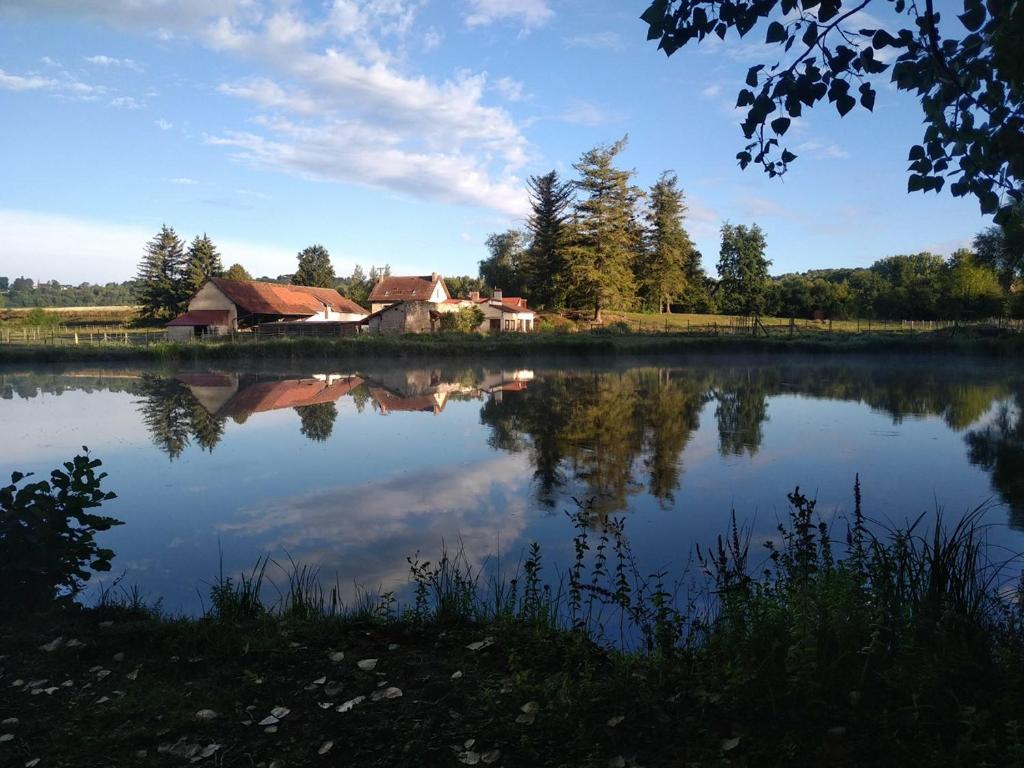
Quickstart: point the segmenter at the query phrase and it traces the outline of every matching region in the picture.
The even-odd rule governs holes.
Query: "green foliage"
[[[895,0],[874,0],[888,12],[866,16],[862,12],[873,0],[724,4],[711,0],[653,0],[641,18],[648,24],[648,39],[655,39],[668,56],[692,41],[700,42],[713,35],[723,41],[731,29],[741,38],[765,22],[765,61],[750,67],[736,105],[747,110],[741,129],[749,143],[736,155],[741,168],[756,162],[772,177],[783,175],[796,156],[781,143],[793,119],[827,99],[842,117],[857,106],[873,111],[878,77],[891,69],[890,81],[900,90],[913,92],[921,102],[925,127],[921,143],[910,148],[908,191],[940,191],[948,179],[953,196],[975,195],[983,212],[1008,216],[1013,205],[1024,200],[1024,73],[1019,54],[1024,35],[1024,8],[1018,3],[963,0],[964,13],[955,20],[941,19],[930,0],[924,4]]]
[[[665,171],[651,190],[649,196],[649,209],[646,217],[648,226],[644,250],[636,265],[636,276],[641,298],[647,306],[670,312],[672,304],[685,297],[692,302],[694,292],[704,285],[699,253],[683,227],[682,220],[686,210],[683,193],[679,187],[677,175]]]
[[[40,307],[35,307],[24,316],[21,321],[24,326],[33,327],[51,327],[59,324],[59,317],[53,313],[47,312]]]
[[[445,277],[445,282],[452,296],[460,298],[468,298],[471,292],[479,292],[482,298],[491,296],[491,289],[484,280],[479,277],[467,276],[453,276],[451,277]]]
[[[472,333],[477,332],[484,321],[484,314],[479,308],[475,307],[462,307],[458,311],[441,314],[440,327],[442,331],[465,333]]]
[[[642,193],[630,183],[634,172],[616,168],[614,163],[618,155],[625,149],[627,141],[625,137],[612,145],[603,145],[584,153],[573,167],[581,176],[575,187],[583,195],[576,201],[569,245],[565,253],[565,271],[562,278],[568,303],[573,307],[593,308],[595,320],[599,322],[604,308],[630,308],[635,296],[635,284],[632,269],[637,247],[634,207]]]
[[[735,314],[754,316],[765,314],[768,304],[770,285],[768,269],[771,263],[764,255],[766,243],[763,233],[756,223],[751,227],[726,223],[721,228],[722,240],[718,270],[719,276],[720,306],[724,311]]]
[[[517,230],[509,230],[503,233],[488,236],[486,244],[491,256],[479,263],[480,282],[492,289],[502,289],[507,296],[521,296],[524,291],[523,262],[525,250],[523,233]]]
[[[233,263],[224,274],[224,277],[231,280],[246,281],[252,280],[252,277],[248,271],[239,263]]]
[[[326,442],[332,434],[334,424],[337,418],[337,405],[333,402],[328,402],[296,407],[295,410],[300,418],[301,424],[300,431],[306,437],[315,442]]]
[[[185,264],[179,287],[182,306],[186,305],[191,297],[195,295],[205,282],[214,277],[222,277],[224,274],[219,253],[212,241],[205,232],[201,237],[197,236],[192,240],[185,258]]]
[[[117,520],[90,512],[117,495],[102,490],[101,485],[107,474],[95,472],[102,462],[90,457],[87,449],[83,447],[84,452],[51,472],[49,481],[31,482],[32,473],[12,472],[10,485],[0,488],[0,575],[5,586],[0,592],[0,616],[42,609],[55,602],[69,603],[91,577],[90,571],[109,571],[114,553],[97,545],[94,535],[121,523]]]
[[[119,283],[94,284],[86,282],[74,286],[62,284],[55,280],[34,284],[32,280],[27,278],[18,278],[4,287],[0,287],[0,306],[8,306],[13,308],[32,307],[109,306],[121,306],[133,304],[135,300],[134,289],[134,281]]]
[[[995,271],[1004,290],[1009,291],[1016,281],[1024,280],[1024,202],[1016,205],[1002,223],[988,228],[976,236],[973,245],[978,263]]]
[[[139,265],[135,286],[136,298],[141,307],[142,316],[149,318],[168,318],[178,313],[182,306],[182,292],[181,288],[184,265],[184,244],[173,229],[164,224],[159,233],[147,244],[143,258]]]
[[[335,288],[337,281],[328,251],[321,245],[317,244],[306,248],[298,254],[298,268],[291,280],[292,284],[297,285],[330,288]]]
[[[573,200],[573,182],[561,180],[555,170],[543,176],[531,176],[528,181],[531,209],[527,224],[531,242],[523,255],[521,269],[525,295],[534,306],[551,308],[563,306],[564,298],[559,288],[559,276],[564,274],[566,267],[565,253],[568,243],[570,213]]]

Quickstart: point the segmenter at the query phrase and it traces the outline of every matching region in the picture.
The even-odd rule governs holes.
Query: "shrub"
[[[59,318],[54,314],[46,311],[40,307],[36,307],[27,312],[22,321],[22,325],[30,327],[49,327],[59,324]]]
[[[476,332],[485,319],[481,309],[475,307],[463,307],[456,312],[441,314],[440,327],[442,331],[468,333]]]
[[[11,484],[0,489],[0,574],[4,587],[0,592],[0,614],[22,613],[43,608],[54,603],[69,603],[92,575],[86,568],[96,571],[109,571],[114,552],[96,545],[95,534],[120,524],[118,520],[89,512],[117,495],[102,490],[101,485],[106,473],[95,473],[101,462],[90,457],[87,449],[83,447],[84,453],[51,472],[50,481],[25,482],[32,474],[12,473]]]

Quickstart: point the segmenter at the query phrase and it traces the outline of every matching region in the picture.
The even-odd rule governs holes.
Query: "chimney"
[[[470,301],[474,302],[478,302],[480,299],[480,291],[469,291],[469,297]]]
[[[432,272],[431,277],[431,282],[434,283],[438,281],[440,277],[440,275],[436,272]]]
[[[503,297],[503,293],[502,289],[498,288],[493,288],[492,298],[497,301],[502,301]]]

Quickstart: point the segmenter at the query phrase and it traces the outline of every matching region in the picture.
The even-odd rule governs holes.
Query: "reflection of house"
[[[504,297],[502,289],[494,289],[492,298],[481,298],[478,292],[471,292],[469,299],[450,299],[440,306],[441,311],[453,312],[465,307],[477,307],[482,313],[484,319],[478,328],[480,332],[496,333],[503,332],[529,332],[535,329],[536,313],[527,307],[527,300],[520,297]]]
[[[383,276],[374,286],[368,298],[371,305],[371,312],[375,313],[387,307],[400,302],[424,302],[437,305],[452,297],[442,277],[435,272],[428,276]]]
[[[363,383],[363,379],[357,376],[316,376],[308,378],[262,381],[246,385],[237,375],[207,374],[186,374],[176,376],[179,380],[186,384],[202,406],[212,414],[217,416],[246,417],[253,413],[335,402]]]
[[[392,412],[424,412],[439,415],[443,410],[448,398],[448,392],[440,391],[409,396],[405,396],[379,386],[370,385],[369,391],[381,414],[386,415]]]
[[[194,335],[211,334],[218,335],[266,323],[285,321],[304,322],[353,322],[361,320],[367,315],[367,311],[332,289],[251,281],[241,281],[213,278],[206,282],[189,302],[187,311],[167,324],[169,338],[173,340],[185,340]]]

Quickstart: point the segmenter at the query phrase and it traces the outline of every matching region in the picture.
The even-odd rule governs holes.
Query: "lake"
[[[127,523],[99,537],[117,553],[114,572],[174,612],[198,613],[219,568],[236,575],[263,554],[318,566],[324,583],[399,591],[407,584],[408,556],[435,559],[443,543],[461,547],[471,562],[510,571],[531,541],[542,544],[548,576],[571,560],[573,529],[564,512],[589,499],[596,518],[620,518],[642,570],[683,569],[696,544],[707,544],[727,528],[731,511],[752,530],[755,544],[772,536],[795,485],[818,498],[818,510],[844,532],[844,516],[852,507],[855,476],[861,477],[865,513],[879,524],[902,523],[940,507],[952,518],[984,503],[992,546],[1024,551],[1024,375],[1017,366],[961,359],[888,357],[678,357],[639,361],[617,360],[563,368],[554,359],[514,364],[507,361],[301,363],[174,370],[146,368],[0,370],[0,472],[33,471],[43,476],[85,445],[104,463],[109,488],[119,495],[104,510]]]

